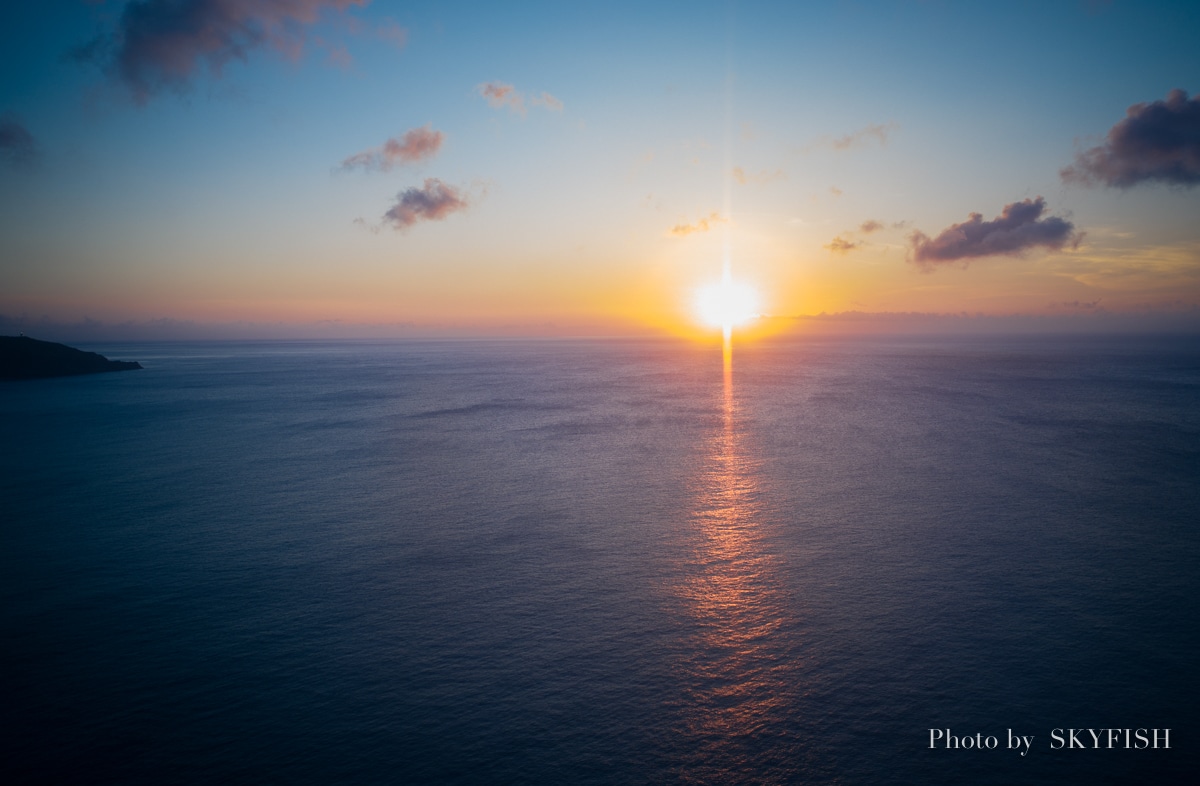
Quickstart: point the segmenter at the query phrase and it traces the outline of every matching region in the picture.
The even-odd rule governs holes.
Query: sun
[[[745,323],[759,316],[759,299],[757,291],[750,285],[734,281],[726,274],[720,283],[707,286],[698,291],[697,307],[700,318],[707,324],[728,330],[735,326]]]

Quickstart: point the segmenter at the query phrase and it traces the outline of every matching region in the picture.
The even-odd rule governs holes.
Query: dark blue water
[[[54,783],[1174,783],[1197,768],[1197,598],[1200,592],[1200,346],[1195,340],[1141,339],[766,342],[737,348],[732,379],[724,377],[720,349],[667,341],[136,344],[87,347],[144,364],[143,371],[0,385],[0,634],[3,682],[0,780]],[[1051,731],[1062,728],[1170,729],[1169,749],[1051,749]],[[998,750],[929,749],[933,729],[998,737]],[[1035,737],[1026,757],[1005,749],[1007,730]]]

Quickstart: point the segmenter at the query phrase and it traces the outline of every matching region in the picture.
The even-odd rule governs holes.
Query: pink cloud
[[[422,188],[413,187],[399,193],[396,204],[386,212],[383,218],[385,223],[391,224],[394,229],[405,230],[422,221],[440,221],[452,213],[464,210],[469,206],[466,196],[457,188],[450,186],[435,178],[426,178]]]
[[[489,106],[497,109],[507,107],[513,112],[525,116],[527,109],[525,95],[517,90],[513,85],[500,82],[487,82],[477,86],[476,91],[488,102]],[[563,107],[562,101],[547,92],[543,91],[539,95],[531,97],[528,101],[529,105],[543,107],[551,111],[562,111]]]
[[[525,114],[524,98],[512,85],[498,82],[490,82],[477,85],[477,90],[487,101],[492,108],[501,108],[508,106],[510,110],[520,114]]]
[[[400,138],[389,138],[382,146],[355,154],[345,159],[341,165],[341,169],[347,171],[357,168],[361,168],[367,171],[390,171],[396,166],[415,163],[432,158],[440,149],[446,137],[443,133],[426,126],[409,130]]]

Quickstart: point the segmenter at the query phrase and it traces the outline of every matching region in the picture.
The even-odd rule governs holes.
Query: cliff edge
[[[136,362],[110,360],[96,353],[84,351],[57,343],[38,340],[23,336],[0,336],[0,380],[14,380],[77,375],[115,371],[142,369],[141,365]]]

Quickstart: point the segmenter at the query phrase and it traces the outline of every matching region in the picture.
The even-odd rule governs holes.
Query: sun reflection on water
[[[696,478],[692,519],[696,536],[694,563],[680,592],[691,613],[698,642],[684,666],[688,689],[685,733],[694,739],[695,758],[686,771],[686,778],[703,782],[738,780],[738,773],[786,775],[798,762],[777,757],[792,747],[780,741],[787,736],[786,719],[797,701],[799,664],[784,642],[790,635],[780,629],[791,624],[791,607],[779,583],[777,560],[763,534],[762,479],[761,462],[746,449],[739,406],[734,387],[731,331],[725,330],[723,353],[723,386],[719,426],[710,437],[702,467]],[[762,754],[769,751],[775,762],[762,761]]]

